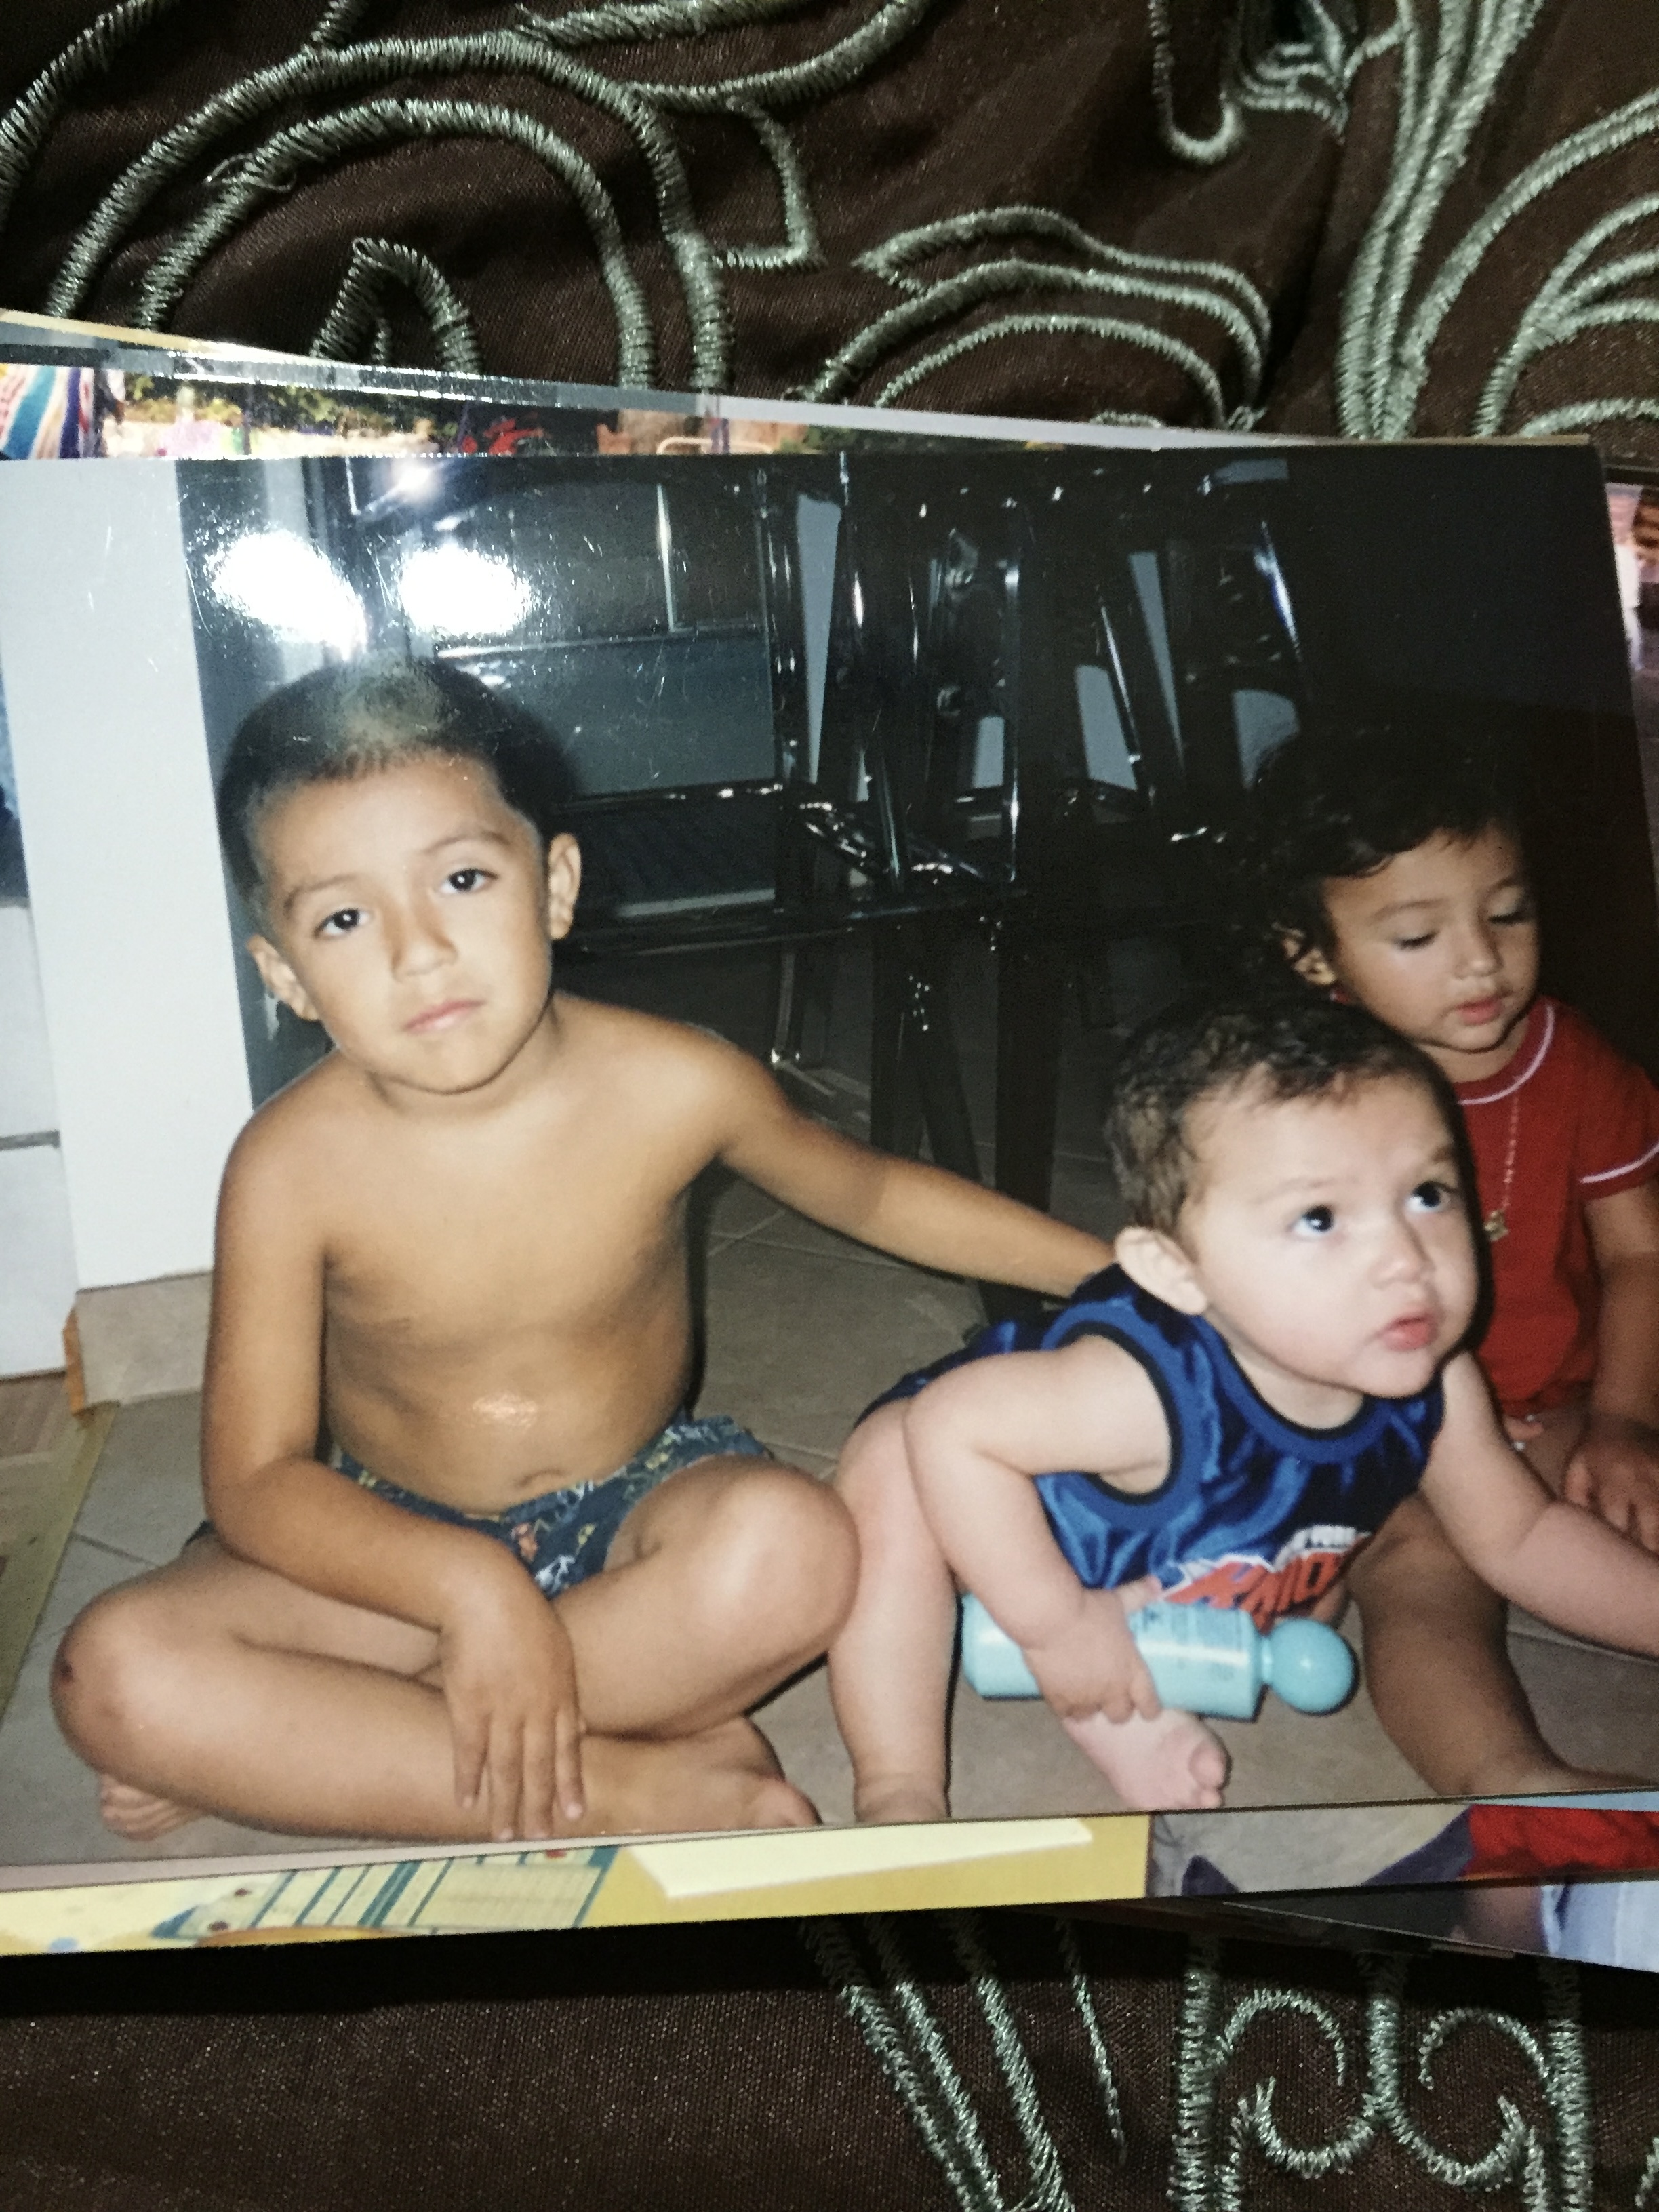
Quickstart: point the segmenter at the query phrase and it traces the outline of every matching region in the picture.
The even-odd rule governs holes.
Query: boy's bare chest
[[[360,1162],[354,1187],[340,1205],[325,1277],[330,1327],[374,1338],[386,1350],[456,1352],[489,1340],[612,1330],[620,1316],[683,1265],[683,1190],[678,1180],[628,1146],[599,1137],[573,1143],[527,1142],[483,1158],[441,1148]]]

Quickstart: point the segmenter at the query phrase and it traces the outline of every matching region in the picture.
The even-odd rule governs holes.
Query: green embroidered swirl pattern
[[[859,258],[855,265],[885,280],[908,297],[842,347],[801,395],[813,400],[842,398],[872,367],[912,339],[995,297],[1036,291],[1092,293],[1188,310],[1223,326],[1243,371],[1244,397],[1230,410],[1218,377],[1205,353],[1146,319],[1054,313],[1021,315],[977,326],[896,373],[874,396],[874,404],[891,404],[942,362],[1006,335],[1090,332],[1158,353],[1183,368],[1200,389],[1212,427],[1247,427],[1264,365],[1271,311],[1257,288],[1230,264],[1212,260],[1134,252],[1099,240],[1060,214],[1038,207],[1012,206],[977,210],[901,233]],[[942,252],[969,249],[1013,235],[1060,247],[1085,265],[1019,255],[983,261],[928,283],[910,274],[912,265]]]
[[[1361,1960],[1367,1986],[1358,2034],[1346,2033],[1335,2008],[1299,1991],[1260,1986],[1229,2001],[1219,1946],[1205,1938],[1190,1944],[1178,2027],[1169,2197],[1176,2212],[1245,2212],[1253,2163],[1313,2183],[1350,2170],[1385,2145],[1393,2145],[1440,2185],[1482,2197],[1501,2190],[1528,2212],[1590,2212],[1594,2200],[1591,2100],[1573,1970],[1552,1961],[1539,1966],[1545,2017],[1541,2032],[1500,2010],[1462,2006],[1431,2014],[1414,2032],[1406,2008],[1409,1961],[1398,1956]],[[1027,2162],[1024,2186],[1016,2197],[986,2151],[987,2119],[967,2089],[899,1921],[805,1922],[800,1932],[906,2107],[963,2212],[1075,2212],[1076,2201],[1060,2163],[1009,1994],[996,1972],[975,1915],[943,1915],[946,1939],[987,2026]],[[1436,2142],[1413,2108],[1435,2092],[1437,2063],[1456,2037],[1493,2035],[1518,2051],[1538,2090],[1542,2115],[1528,2118],[1506,2088],[1493,2093],[1494,2131],[1485,2148],[1459,2154]],[[1252,2028],[1273,2017],[1303,2021],[1325,2050],[1344,2106],[1323,2141],[1297,2141],[1280,2125],[1277,2078],[1265,2074],[1238,2092],[1231,2085]],[[1127,2149],[1113,2069],[1071,1926],[1055,1923],[1060,1963],[1087,2035],[1103,2130],[1119,2163]],[[1659,2182],[1659,2139],[1656,2139],[1633,2203],[1642,2212]]]
[[[366,346],[371,359],[382,363],[389,358],[392,331],[382,304],[390,283],[405,286],[424,309],[444,369],[459,374],[477,374],[480,365],[477,340],[465,309],[436,264],[416,249],[388,240],[362,238],[353,240],[351,262],[337,297],[313,343],[313,352],[321,358],[359,360]]]
[[[1659,94],[1647,94],[1564,138],[1528,164],[1493,197],[1419,289],[1425,244],[1504,72],[1510,69],[1542,11],[1542,0],[1440,0],[1426,30],[1413,0],[1395,0],[1399,80],[1393,154],[1388,181],[1356,257],[1345,295],[1337,372],[1340,425],[1346,434],[1398,438],[1415,430],[1431,350],[1456,302],[1497,241],[1528,208],[1577,171],[1659,133]],[[1515,426],[1535,434],[1649,413],[1652,403],[1638,398],[1576,403],[1569,422],[1558,413],[1507,426],[1506,408],[1525,366],[1544,350],[1600,324],[1659,320],[1653,301],[1621,295],[1624,287],[1659,270],[1659,257],[1645,253],[1580,273],[1614,233],[1650,218],[1659,201],[1646,194],[1604,216],[1581,236],[1549,275],[1491,374],[1469,428],[1482,435]]]
[[[941,2168],[964,2212],[1078,2212],[1041,2106],[1037,2085],[1006,1991],[992,1965],[974,1915],[941,1915],[948,1941],[988,2026],[1027,2160],[1028,2186],[1011,2203],[987,2150],[982,2124],[904,1948],[899,1922],[871,1915],[860,1924],[864,1944],[848,1924],[829,1920],[803,1922],[802,1936],[839,1994]],[[1060,1957],[1086,2032],[1105,2130],[1121,2156],[1124,2143],[1121,2112],[1106,2045],[1070,1931],[1061,1929]]]
[[[811,265],[819,253],[808,187],[789,133],[773,111],[819,100],[855,81],[915,28],[937,0],[883,0],[866,22],[806,59],[750,75],[709,82],[628,83],[573,57],[592,45],[689,37],[802,15],[814,0],[664,0],[544,16],[520,9],[512,26],[451,37],[349,40],[368,0],[332,0],[305,42],[289,58],[240,79],[159,137],[113,184],[72,242],[45,302],[49,313],[70,316],[83,308],[105,269],[161,191],[210,163],[216,147],[301,103],[354,94],[343,106],[272,131],[255,151],[206,168],[204,204],[152,269],[137,307],[140,319],[165,328],[201,264],[304,168],[328,166],[355,154],[434,137],[465,136],[514,143],[538,159],[572,191],[586,222],[617,319],[617,380],[646,383],[655,368],[655,341],[611,196],[580,150],[532,117],[503,102],[375,99],[374,88],[419,76],[530,76],[610,116],[627,129],[651,173],[659,222],[677,265],[693,335],[693,378],[706,387],[726,380],[730,334],[719,268],[779,269]],[[698,224],[668,118],[676,112],[725,114],[749,125],[775,173],[784,219],[781,242],[713,245]],[[179,0],[125,0],[99,17],[27,89],[0,124],[0,229],[24,178],[76,89]],[[423,303],[435,295],[426,283],[412,289]]]
[[[392,148],[466,138],[516,149],[576,204],[615,322],[614,376],[635,384],[659,374],[662,341],[635,264],[652,240],[632,237],[585,122],[625,133],[648,174],[656,229],[671,256],[690,335],[690,380],[708,388],[730,380],[733,339],[726,271],[772,276],[830,265],[819,210],[835,189],[803,161],[793,118],[867,79],[919,34],[943,35],[944,0],[865,0],[854,14],[825,0],[624,0],[567,9],[503,5],[493,27],[417,37],[371,34],[377,0],[320,0],[311,28],[287,57],[243,74],[165,130],[106,186],[66,246],[43,304],[54,314],[85,312],[118,255],[153,231],[159,197],[190,186],[188,210],[169,232],[134,305],[140,319],[167,325],[206,267],[283,192]],[[1398,438],[1420,430],[1436,349],[1490,291],[1496,247],[1583,172],[1622,179],[1659,137],[1659,92],[1644,92],[1562,135],[1487,192],[1471,219],[1447,227],[1476,162],[1494,159],[1489,124],[1547,18],[1543,0],[1235,0],[1208,94],[1178,76],[1172,0],[1146,0],[1146,92],[1151,125],[1170,163],[1200,173],[1249,160],[1257,119],[1300,117],[1340,141],[1363,78],[1370,122],[1392,115],[1392,139],[1345,281],[1335,354],[1334,426],[1346,435]],[[1249,428],[1272,417],[1272,368],[1293,333],[1251,271],[1212,255],[1146,252],[1098,234],[1056,207],[1014,202],[975,206],[871,243],[838,243],[842,268],[890,287],[891,304],[849,313],[801,392],[887,404],[924,396],[951,363],[1000,349],[1094,348],[1097,420]],[[1637,339],[1659,325],[1659,191],[1609,198],[1542,273],[1514,325],[1498,339],[1463,422],[1431,414],[1433,428],[1534,434],[1659,419],[1651,391],[1560,392],[1561,380],[1613,331]],[[66,111],[186,0],[117,0],[62,50],[0,119],[0,233]],[[384,349],[393,287],[424,311],[441,362],[477,358],[465,300],[429,257],[368,262],[392,240],[356,242],[314,349]],[[724,118],[750,132],[776,186],[779,222],[773,238],[714,238],[697,210],[676,127],[694,116]],[[708,41],[738,30],[757,40],[787,29],[790,59],[711,71]],[[1135,359],[1176,371],[1149,413]],[[1553,405],[1528,400],[1531,372],[1553,357]],[[526,105],[526,82],[557,97],[558,127]],[[808,53],[814,20],[835,22]]]

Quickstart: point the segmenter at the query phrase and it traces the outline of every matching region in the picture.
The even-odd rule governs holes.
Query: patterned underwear
[[[697,1419],[677,1415],[621,1468],[606,1477],[565,1486],[520,1502],[499,1513],[473,1514],[416,1493],[375,1475],[343,1451],[336,1455],[338,1471],[362,1487],[414,1514],[492,1536],[514,1552],[546,1595],[552,1598],[602,1571],[616,1534],[631,1508],[659,1485],[705,1459],[718,1456],[770,1457],[764,1446],[732,1419],[719,1415]]]

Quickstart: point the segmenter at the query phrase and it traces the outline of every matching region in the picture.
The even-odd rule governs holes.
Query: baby
[[[1247,932],[1274,969],[1287,957],[1311,986],[1358,1003],[1425,1052],[1455,1087],[1474,1153],[1492,1280],[1492,1315],[1477,1349],[1513,1439],[1550,1487],[1655,1550],[1659,1543],[1659,1093],[1567,1006],[1538,994],[1540,939],[1512,796],[1498,754],[1462,729],[1419,726],[1290,740],[1261,770],[1233,847]],[[1425,1778],[1448,1794],[1497,1796],[1586,1785],[1541,1740],[1504,1649],[1502,1607],[1452,1554],[1430,1513],[1404,1509],[1352,1578],[1364,1618],[1370,1692],[1386,1726]]]
[[[831,1686],[865,1820],[940,1818],[946,1810],[945,1716],[957,1587],[970,1589],[1021,1649],[1049,1705],[1127,1805],[1145,1809],[1218,1805],[1227,1771],[1221,1743],[1196,1717],[1160,1707],[1125,1616],[1154,1595],[1248,1606],[1260,1624],[1317,1601],[1358,1548],[1419,1491],[1455,1550],[1493,1586],[1560,1625],[1659,1656],[1659,1560],[1547,1491],[1504,1438],[1484,1377],[1462,1343],[1474,1313],[1479,1280],[1453,1100],[1430,1060],[1363,1012],[1285,993],[1177,1011],[1148,1025],[1125,1056],[1109,1110],[1107,1141],[1127,1215],[1112,1269],[1085,1285],[1045,1331],[1002,1325],[878,1401],[849,1441],[836,1480],[859,1529],[862,1566],[854,1606],[831,1651]]]
[[[551,948],[572,927],[580,854],[559,827],[555,750],[480,683],[444,664],[368,663],[328,668],[273,696],[238,732],[219,789],[227,860],[260,927],[248,947],[270,993],[331,1037],[333,1051],[257,1112],[232,1151],[221,1194],[204,1408],[204,1474],[210,1522],[173,1565],[99,1599],[70,1629],[54,1667],[54,1705],[69,1739],[103,1778],[105,1818],[137,1839],[205,1810],[283,1832],[448,1840],[801,1823],[815,1817],[744,1715],[769,1690],[824,1650],[853,1592],[854,1531],[830,1489],[781,1464],[732,1419],[691,1416],[686,1194],[716,1161],[823,1224],[924,1266],[1062,1294],[1106,1256],[1097,1241],[927,1166],[883,1157],[798,1115],[756,1061],[705,1032],[553,991]]]

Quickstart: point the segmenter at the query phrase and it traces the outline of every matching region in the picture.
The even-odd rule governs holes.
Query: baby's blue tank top
[[[1439,1376],[1422,1394],[1400,1400],[1365,1399],[1350,1421],[1334,1430],[1307,1430],[1273,1411],[1246,1378],[1224,1341],[1208,1321],[1183,1315],[1142,1291],[1115,1267],[1088,1279],[1060,1313],[1044,1325],[1000,1322],[981,1332],[965,1350],[896,1386],[888,1397],[908,1396],[949,1367],[1005,1352],[1057,1349],[1083,1335],[1100,1335],[1121,1346],[1145,1368],[1160,1395],[1170,1434],[1170,1474],[1156,1492],[1129,1497],[1090,1473],[1060,1472],[1038,1476],[1036,1485],[1060,1548],[1085,1585],[1103,1589],[1153,1574],[1170,1598],[1246,1608],[1260,1626],[1310,1604],[1336,1580],[1350,1556],[1417,1486],[1443,1415]]]

